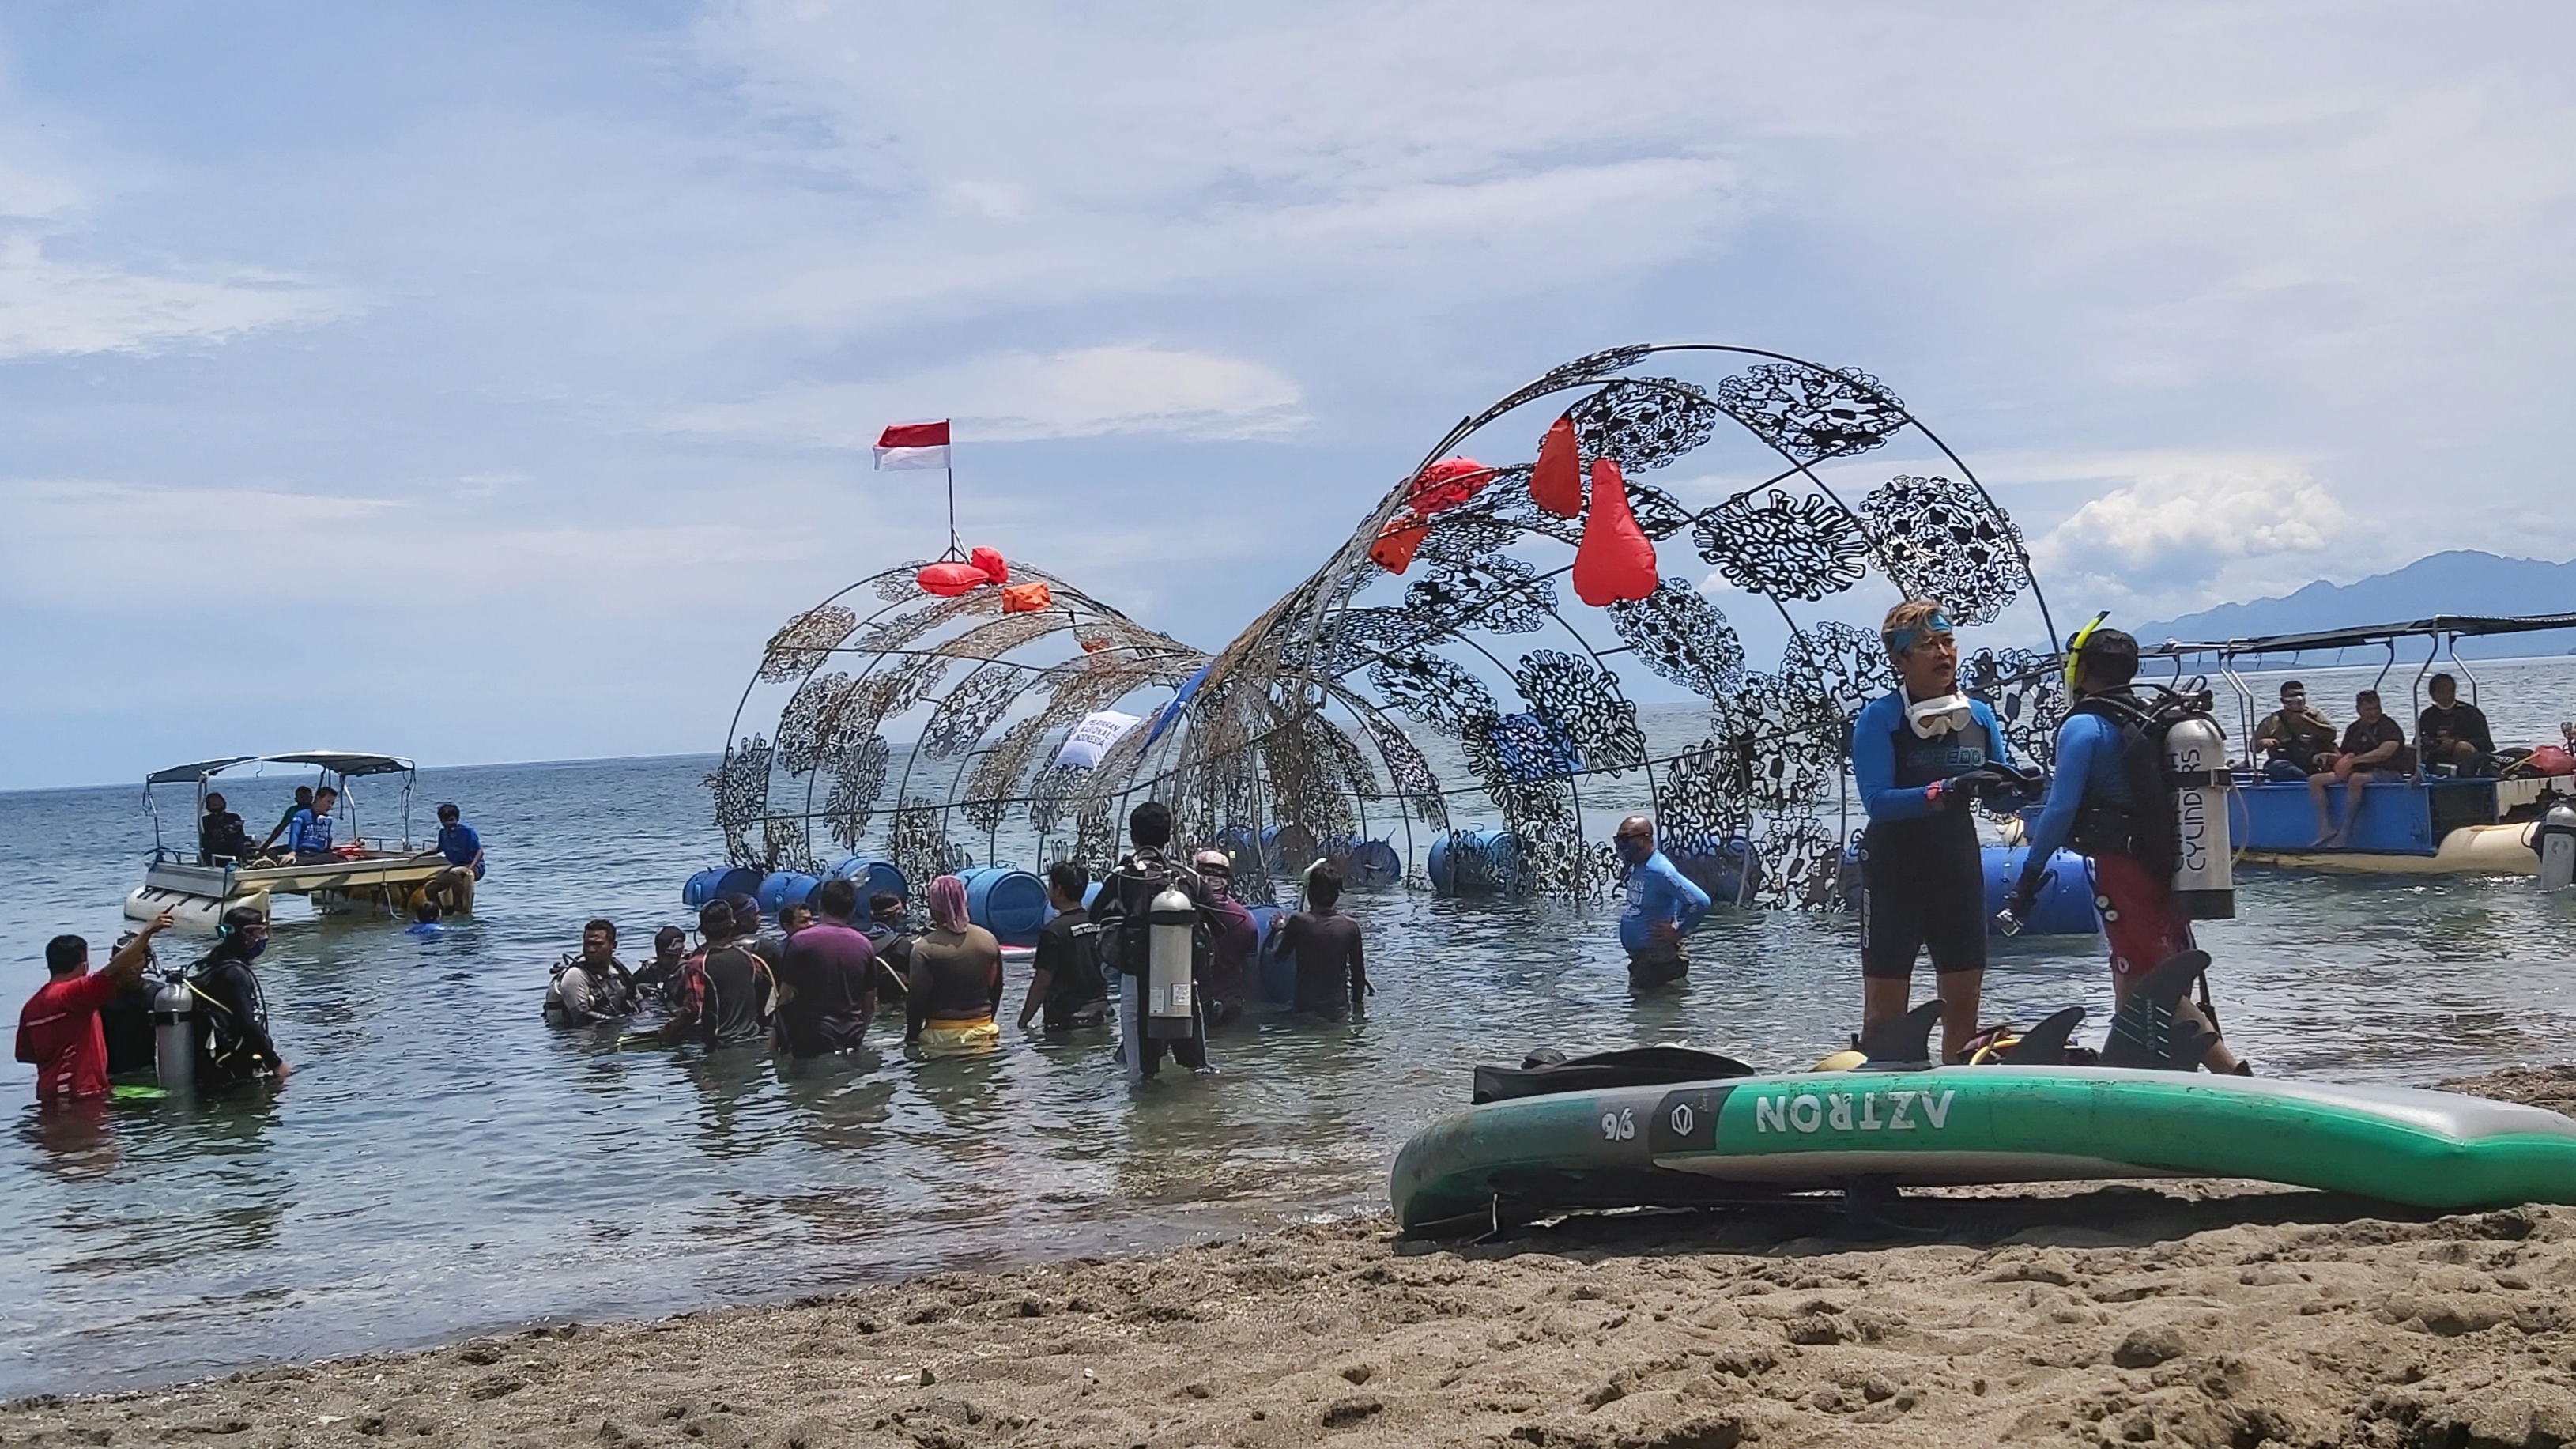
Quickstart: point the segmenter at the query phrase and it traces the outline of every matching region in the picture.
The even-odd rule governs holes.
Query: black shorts
[[[1935,974],[1985,969],[1989,955],[1982,854],[1973,834],[1961,840],[1904,841],[1893,848],[1874,849],[1865,836],[1861,848],[1862,971],[1866,978],[1910,980],[1918,953],[1928,946]]]

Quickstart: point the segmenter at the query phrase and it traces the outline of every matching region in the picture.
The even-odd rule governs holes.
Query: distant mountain
[[[2437,614],[2525,615],[2576,610],[2576,560],[2554,563],[2462,550],[2429,555],[2400,569],[2344,585],[2316,581],[2288,596],[2220,606],[2174,620],[2147,624],[2131,630],[2149,648],[2168,639],[2209,641],[2407,621]],[[2461,641],[2461,652],[2470,657],[2525,657],[2576,652],[2576,631],[2563,630]]]

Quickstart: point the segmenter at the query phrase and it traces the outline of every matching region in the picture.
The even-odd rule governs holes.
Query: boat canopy
[[[2399,639],[2414,637],[2467,637],[2514,634],[2576,628],[2576,611],[2543,615],[2513,616],[2439,615],[2413,621],[2208,642],[2167,641],[2141,653],[2158,658],[2208,654],[2235,657],[2390,644]]]
[[[414,767],[410,760],[379,754],[326,750],[264,755],[245,755],[221,758],[165,768],[146,776],[146,784],[199,782],[248,762],[313,766],[347,778],[412,771]]]

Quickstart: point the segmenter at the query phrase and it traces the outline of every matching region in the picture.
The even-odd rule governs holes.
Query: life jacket
[[[2068,844],[2085,856],[2120,855],[2136,860],[2158,879],[2171,875],[2180,859],[2180,834],[2172,793],[2165,776],[2166,733],[2181,719],[2210,714],[2206,696],[2183,695],[2162,689],[2154,702],[2142,701],[2130,690],[2085,696],[2072,707],[2070,714],[2089,714],[2111,721],[2120,731],[2120,776],[2129,799],[2127,803],[2095,797],[2089,790],[2075,817]]]

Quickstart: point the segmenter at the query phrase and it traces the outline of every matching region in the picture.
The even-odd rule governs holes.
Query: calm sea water
[[[548,967],[591,914],[615,917],[632,947],[681,914],[678,883],[716,856],[700,759],[664,759],[425,772],[416,820],[435,799],[461,800],[496,862],[473,921],[428,940],[373,922],[314,922],[290,906],[262,972],[294,1081],[277,1093],[202,1106],[146,1103],[85,1120],[36,1114],[28,1067],[0,1067],[11,1130],[0,1138],[0,1285],[0,1394],[170,1380],[253,1362],[400,1347],[544,1315],[629,1316],[795,1294],[945,1266],[1128,1248],[1383,1204],[1385,1167],[1407,1134],[1465,1099],[1469,1066],[1547,1044],[1582,1050],[1678,1039],[1776,1066],[1803,1064],[1835,1046],[1857,1019],[1856,925],[1848,916],[1721,915],[1694,942],[1699,965],[1683,993],[1629,998],[1610,918],[1386,892],[1354,893],[1379,991],[1366,1020],[1324,1027],[1259,1016],[1214,1041],[1222,1076],[1125,1092],[1101,1045],[1022,1042],[989,1060],[912,1063],[896,1051],[804,1070],[759,1055],[630,1050],[545,1028],[537,1010]],[[2238,919],[2205,929],[2229,1037],[2268,1072],[2399,1081],[2569,1055],[2576,903],[2539,897],[2527,879],[2341,879],[2245,873]],[[110,941],[151,839],[136,786],[0,795],[0,949],[23,994],[41,981],[41,943],[64,929]],[[2093,943],[2059,938],[2005,943],[1988,980],[1989,1018],[2108,1003],[2107,975]],[[2576,663],[2535,660],[2479,666],[2502,741],[2540,742],[2576,709]],[[291,782],[280,776],[229,791],[255,826],[273,818]],[[2368,670],[2302,673],[2339,722]],[[1694,732],[1689,711],[1649,712],[1659,745]],[[361,815],[372,830],[393,803],[373,791]]]

